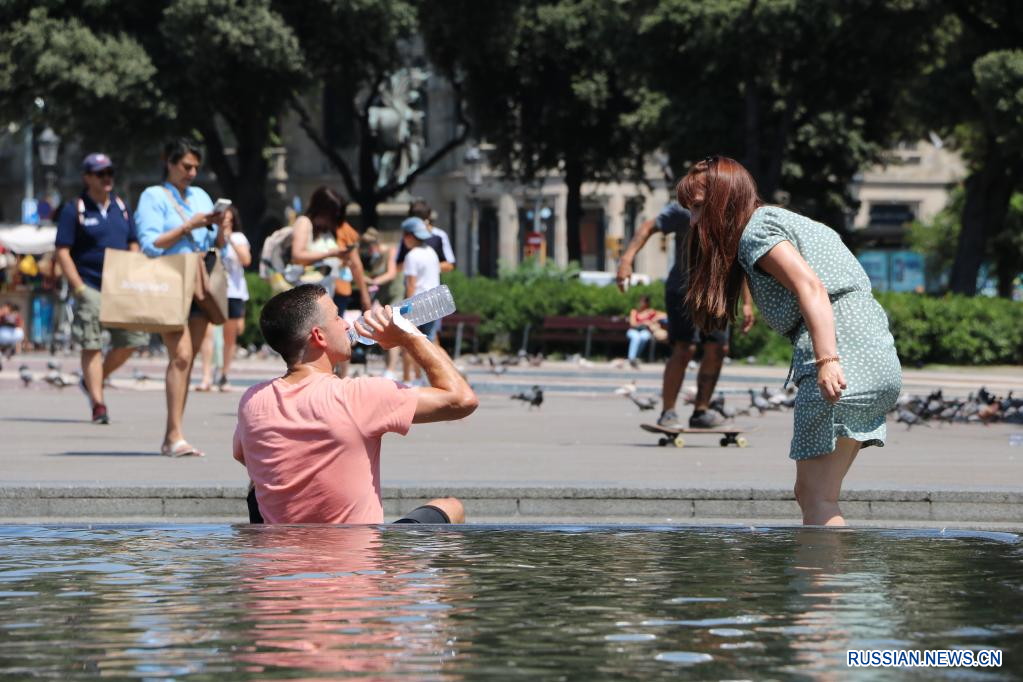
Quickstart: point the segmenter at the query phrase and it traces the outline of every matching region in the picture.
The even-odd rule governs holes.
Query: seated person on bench
[[[241,399],[233,448],[234,457],[246,467],[254,486],[249,496],[250,521],[278,523],[383,524],[380,477],[381,436],[389,431],[406,435],[412,424],[460,419],[474,412],[479,402],[444,350],[429,341],[419,330],[387,308],[376,307],[365,314],[366,327],[355,326],[359,334],[376,339],[384,350],[398,346],[408,351],[428,375],[430,387],[407,388],[385,378],[337,378],[331,368],[351,357],[348,326],[323,288],[309,284],[275,295],[263,308],[259,324],[265,341],[285,360],[288,369],[282,377],[251,387]],[[398,523],[463,523],[465,510],[456,498],[438,498],[412,511]]]

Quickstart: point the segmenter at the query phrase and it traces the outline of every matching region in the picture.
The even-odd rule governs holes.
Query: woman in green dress
[[[734,159],[714,156],[695,164],[677,187],[678,201],[692,212],[689,240],[690,285],[686,297],[696,324],[703,330],[721,329],[734,317],[743,282],[747,281],[765,322],[794,343],[790,379],[798,386],[790,458],[796,460],[795,495],[806,525],[846,525],[838,504],[842,481],[861,447],[885,445],[885,415],[894,406],[901,389],[901,370],[885,313],[873,296],[867,275],[833,229],[786,209],[763,205],[751,174]]]

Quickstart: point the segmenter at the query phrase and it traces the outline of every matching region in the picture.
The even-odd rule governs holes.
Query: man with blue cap
[[[113,192],[114,168],[110,157],[102,153],[92,153],[85,157],[81,167],[84,188],[77,200],[66,203],[58,219],[56,241],[56,257],[74,295],[75,311],[72,329],[74,342],[81,346],[82,379],[79,385],[89,400],[94,424],[108,424],[109,418],[103,395],[103,381],[130,358],[135,348],[148,345],[148,334],[110,328],[111,348],[106,357],[102,356],[102,328],[100,324],[100,294],[105,248],[139,251],[135,226],[131,212],[125,202]]]

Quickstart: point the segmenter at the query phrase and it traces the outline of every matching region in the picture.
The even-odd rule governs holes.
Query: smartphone
[[[232,204],[231,200],[223,198],[218,198],[213,208],[212,213],[222,213],[226,211]]]

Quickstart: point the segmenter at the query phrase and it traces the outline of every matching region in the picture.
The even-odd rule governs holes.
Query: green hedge
[[[878,299],[887,312],[898,351],[903,363],[918,365],[928,363],[967,365],[1015,364],[1023,363],[1023,303],[997,298],[956,296],[949,295],[939,298],[910,293],[889,293],[876,294]]]
[[[538,330],[545,315],[626,315],[643,294],[650,294],[653,307],[664,310],[664,288],[661,282],[635,287],[623,294],[614,286],[599,287],[580,283],[575,269],[562,270],[528,263],[513,270],[503,271],[498,278],[468,277],[457,270],[442,277],[451,289],[459,312],[481,315],[480,342],[481,350],[517,351],[526,324]],[[899,355],[904,364],[917,365],[928,363],[967,365],[1023,364],[1023,303],[983,297],[948,296],[935,298],[913,293],[877,293],[877,297],[888,314]],[[792,358],[789,341],[769,329],[758,316],[757,323],[747,336],[733,331],[730,355],[737,358],[755,357],[758,362],[784,364]],[[258,314],[270,294],[270,287],[256,275],[250,272],[247,276],[250,294],[246,328],[241,340],[244,345],[263,343],[258,328]]]
[[[263,306],[271,297],[271,289],[269,284],[256,273],[246,272],[246,280],[250,297],[246,309],[245,328],[238,342],[242,347],[257,346],[262,346],[263,340],[259,328],[259,315]]]

